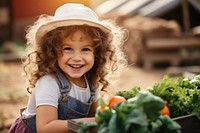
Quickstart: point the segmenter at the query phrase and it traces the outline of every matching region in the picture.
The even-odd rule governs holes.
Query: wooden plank
[[[200,38],[196,37],[175,37],[171,38],[148,38],[147,40],[146,47],[144,47],[148,50],[163,49],[172,49],[189,48],[200,47]]]

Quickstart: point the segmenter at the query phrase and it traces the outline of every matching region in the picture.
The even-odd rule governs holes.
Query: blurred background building
[[[35,0],[14,0],[0,0],[0,51],[12,52],[14,48],[12,48],[11,43],[6,42],[10,42],[23,45],[25,42],[25,32],[28,25],[32,24],[39,15],[44,14],[53,15],[55,9],[64,3],[69,2],[82,3],[94,9],[101,18],[102,19],[115,19],[118,23],[120,25],[128,29],[129,33],[129,38],[125,45],[124,49],[128,56],[129,63],[141,64],[147,68],[151,68],[156,62],[169,62],[170,65],[179,65],[182,60],[195,60],[195,62],[199,62],[199,53],[196,49],[199,49],[200,19],[200,0],[61,0],[57,1],[41,0],[43,1]],[[195,54],[193,51],[195,49]]]
[[[173,66],[183,65],[187,65],[200,64],[200,52],[200,40],[199,36],[200,30],[199,31],[200,19],[200,0],[135,0],[123,0],[117,1],[113,0],[109,0],[104,2],[95,8],[97,13],[104,18],[109,18],[116,19],[117,22],[129,30],[129,38],[124,47],[125,52],[127,53],[130,64],[134,64],[142,65],[146,68],[151,68],[157,63],[166,63]]]

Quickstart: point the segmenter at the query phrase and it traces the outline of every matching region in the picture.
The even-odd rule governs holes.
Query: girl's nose
[[[82,59],[82,55],[81,52],[74,52],[73,57],[74,60],[81,60]]]

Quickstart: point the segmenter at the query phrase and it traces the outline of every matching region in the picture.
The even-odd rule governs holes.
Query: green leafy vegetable
[[[163,80],[162,80],[149,89],[149,91],[153,94],[162,98],[166,101],[167,101],[168,106],[170,109],[171,115],[170,115],[172,118],[186,115],[194,113],[195,114],[200,118],[199,115],[200,117],[200,89],[198,89],[198,86],[200,82],[199,74],[193,79],[184,79],[181,77],[176,81],[167,76],[164,77]]]
[[[139,88],[141,87],[136,86],[131,89],[132,90],[126,91],[120,91],[116,93],[116,95],[124,97],[125,99],[129,99],[135,97],[141,89]]]

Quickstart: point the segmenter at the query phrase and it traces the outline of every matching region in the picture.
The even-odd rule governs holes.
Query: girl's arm
[[[40,133],[67,133],[69,132],[68,127],[68,121],[66,120],[58,120],[57,108],[53,106],[47,105],[43,105],[38,107],[37,108],[36,114],[37,112],[36,118],[36,122],[37,132]],[[91,108],[89,113],[89,117],[93,117],[93,118],[81,118],[78,120],[88,122],[93,122],[95,121],[94,116],[95,116],[97,105],[98,107],[98,102],[94,102],[91,106]]]
[[[37,132],[40,133],[68,133],[68,121],[66,120],[58,120],[58,117],[57,108],[53,106],[46,105],[42,105],[42,106],[37,107],[36,118],[36,122]]]

